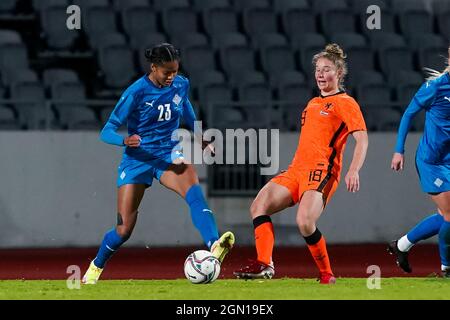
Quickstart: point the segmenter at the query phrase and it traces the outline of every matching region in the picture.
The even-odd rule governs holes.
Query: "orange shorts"
[[[336,190],[339,182],[334,175],[328,174],[326,170],[321,169],[303,170],[294,170],[290,169],[271,179],[272,182],[283,186],[289,189],[293,200],[295,204],[299,202],[304,192],[310,190],[315,190],[323,194],[324,206],[327,204]]]

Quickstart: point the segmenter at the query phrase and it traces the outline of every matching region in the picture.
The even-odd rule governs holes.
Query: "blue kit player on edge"
[[[107,261],[131,235],[137,219],[139,206],[146,188],[150,187],[154,178],[167,188],[174,191],[184,198],[189,206],[193,223],[200,233],[204,242],[216,258],[221,262],[234,244],[234,235],[230,232],[226,232],[219,238],[218,232],[214,217],[205,200],[194,166],[185,161],[181,151],[176,147],[180,141],[172,140],[172,135],[179,126],[182,116],[190,130],[194,130],[195,114],[188,98],[189,90],[189,80],[177,74],[179,69],[180,53],[172,44],[163,43],[146,50],[145,55],[150,64],[150,73],[143,76],[125,90],[101,133],[101,140],[107,143],[124,147],[123,157],[118,170],[118,203],[117,226],[106,233],[96,256],[92,261],[82,280],[83,284],[96,284]],[[126,123],[128,127],[128,137],[123,137],[116,131]],[[203,148],[208,145],[202,142]]]
[[[394,171],[402,170],[404,165],[404,146],[407,134],[410,127],[412,118],[423,109],[426,113],[425,127],[423,135],[416,152],[416,167],[419,177],[422,190],[430,195],[437,207],[439,211],[427,217],[419,223],[405,235],[399,239],[390,243],[387,251],[395,255],[397,264],[406,272],[411,273],[412,269],[408,261],[408,252],[413,245],[420,241],[438,234],[439,238],[439,248],[441,263],[441,270],[444,277],[450,278],[450,64],[443,73],[433,72],[432,76],[418,91],[406,110],[400,124],[395,152],[393,156],[391,167]],[[449,48],[449,60],[450,58],[450,46]]]

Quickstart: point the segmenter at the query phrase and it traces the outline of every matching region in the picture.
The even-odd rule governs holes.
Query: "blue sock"
[[[185,200],[188,204],[190,208],[191,217],[194,225],[199,231],[204,242],[209,248],[219,237],[218,232],[213,213],[209,208],[204,197],[202,190],[200,185],[196,184],[191,187],[186,194]]]
[[[114,228],[105,234],[104,238],[98,252],[96,257],[94,260],[94,264],[99,268],[103,268],[107,261],[115,252],[127,239],[121,238]]]
[[[450,222],[446,221],[444,221],[439,231],[439,247],[441,262],[442,265],[446,266],[450,266]]]
[[[407,237],[410,242],[414,244],[418,242],[429,238],[437,234],[438,234],[444,220],[440,214],[436,213],[427,217],[420,222],[411,230],[407,233]]]

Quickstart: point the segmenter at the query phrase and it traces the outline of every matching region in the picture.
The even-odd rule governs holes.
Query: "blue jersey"
[[[405,112],[402,118],[399,129],[396,147],[396,152],[403,154],[406,137],[410,127],[411,121],[415,115],[423,109],[426,113],[424,132],[417,150],[417,158],[429,164],[450,164],[450,76],[448,72],[436,79],[428,81],[422,85],[412,100]]]
[[[125,155],[137,159],[143,160],[155,157],[160,151],[166,152],[178,144],[177,140],[172,138],[173,132],[180,127],[180,118],[183,117],[188,127],[193,130],[196,117],[188,97],[189,91],[189,81],[185,77],[177,75],[170,86],[158,88],[150,80],[146,74],[125,90],[115,107],[101,133],[101,138],[104,142],[120,146],[124,146],[124,138],[116,132],[125,123],[128,127],[128,135],[138,134],[142,140],[139,148],[125,148]]]

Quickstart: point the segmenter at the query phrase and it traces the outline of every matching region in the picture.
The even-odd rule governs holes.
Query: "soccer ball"
[[[204,250],[197,250],[189,255],[186,259],[184,265],[184,271],[186,278],[190,281],[195,284],[203,284],[210,283],[216,280],[220,273],[220,263],[218,259],[212,256],[211,252]]]

